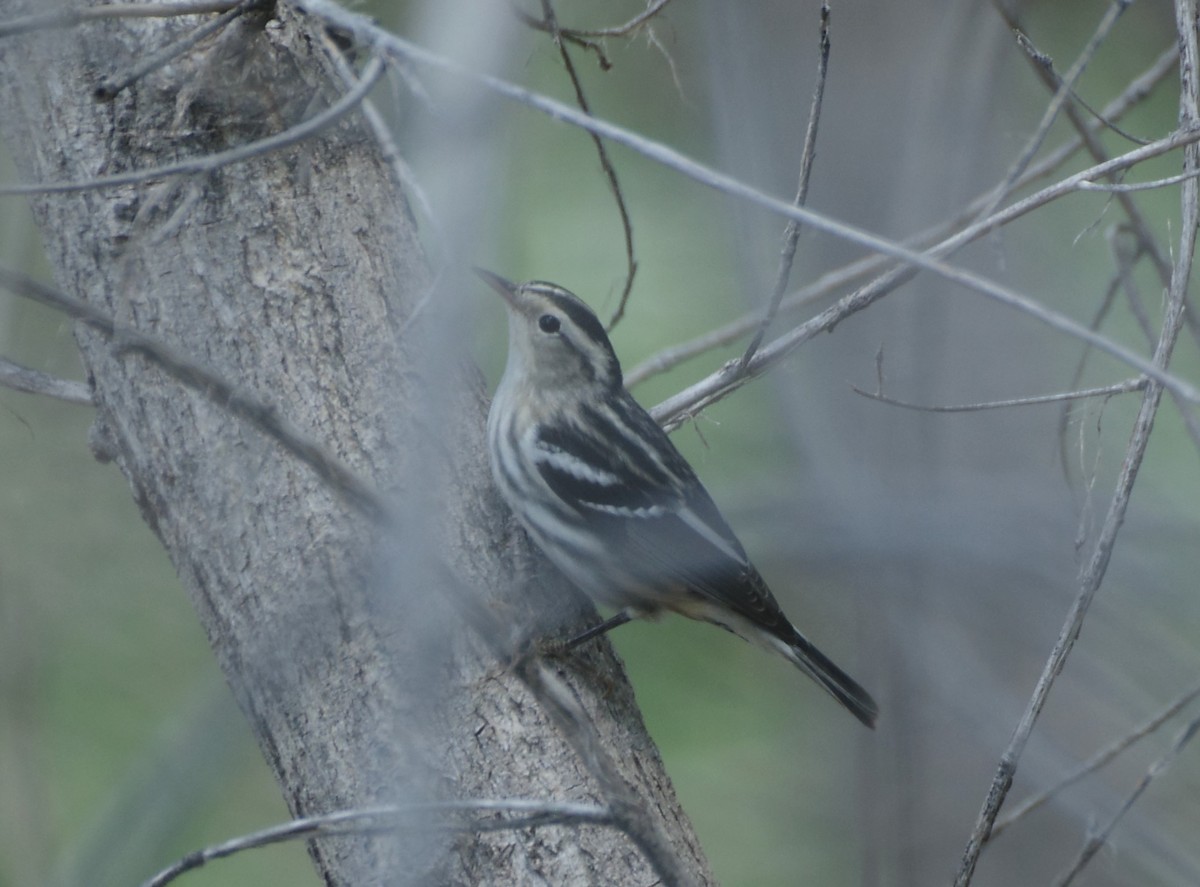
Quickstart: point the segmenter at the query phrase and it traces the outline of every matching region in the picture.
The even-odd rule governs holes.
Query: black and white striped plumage
[[[617,357],[599,320],[580,299],[556,285],[539,281],[516,285],[482,270],[479,275],[503,296],[508,307],[509,337],[508,362],[489,412],[488,433],[492,470],[499,489],[528,532],[554,564],[595,601],[640,616],[668,610],[721,626],[748,640],[780,652],[834,696],[864,724],[874,726],[878,708],[869,694],[818,650],[792,626],[694,472],[663,431],[625,389]]]

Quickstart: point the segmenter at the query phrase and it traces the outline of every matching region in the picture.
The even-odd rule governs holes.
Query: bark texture
[[[375,803],[447,797],[595,799],[598,787],[526,689],[472,637],[412,553],[426,544],[506,622],[529,626],[567,592],[553,579],[513,586],[513,578],[538,564],[491,489],[483,440],[485,397],[469,371],[450,390],[434,389],[422,356],[421,324],[404,325],[430,282],[412,221],[373,143],[352,118],[298,146],[203,176],[36,198],[32,203],[59,286],[217,372],[279,413],[381,489],[441,505],[427,526],[401,525],[396,544],[344,505],[314,474],[259,431],[107,337],[83,326],[77,335],[97,405],[92,449],[120,467],[148,524],[167,548],[231,686],[295,815]],[[195,27],[199,20],[102,22],[0,42],[0,120],[9,147],[29,182],[77,180],[219,151],[285,129],[337,96],[316,36],[282,6],[275,17],[251,14],[105,104],[90,95],[99,81]],[[612,829],[557,828],[452,836],[445,832],[317,841],[310,850],[326,883],[651,884],[656,878],[629,839]],[[696,883],[711,882],[705,861],[645,730],[618,661],[604,644],[558,665],[624,775]],[[3,19],[38,10],[38,4],[0,0]],[[450,428],[431,443],[428,426]]]

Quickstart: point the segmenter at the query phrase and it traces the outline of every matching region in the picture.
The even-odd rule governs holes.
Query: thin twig
[[[1026,32],[1018,28],[1013,30],[1017,43],[1029,57],[1031,61],[1043,69],[1056,90],[1062,88],[1064,81],[1055,68],[1052,58],[1038,49]],[[1073,101],[1085,110],[1105,128],[1136,144],[1147,144],[1147,140],[1134,136],[1118,126],[1101,112],[1095,109],[1073,89],[1069,89],[1070,96]]]
[[[729,344],[754,329],[760,321],[756,310],[696,338],[667,348],[648,358],[625,374],[626,385],[632,386],[709,350]],[[870,255],[829,272],[785,299],[781,305],[781,312],[790,313],[863,277],[881,271],[891,260],[887,256]],[[1103,111],[1106,117],[1119,119],[1148,96],[1175,64],[1178,50],[1173,46],[1163,52],[1148,69],[1132,81]],[[903,241],[909,247],[922,248],[965,224],[991,199],[996,189],[992,189],[972,201],[958,218],[937,224]],[[1084,145],[1084,138],[1080,136],[1067,142],[1026,171],[1016,187],[1023,187],[1053,172]],[[1088,130],[1092,133],[1100,128],[1094,123]]]
[[[1080,182],[1078,190],[1117,193],[1126,193],[1158,189],[1179,184],[1190,178],[1198,176],[1200,172],[1191,172],[1142,183],[1108,183]]]
[[[994,202],[986,206],[980,215],[990,215],[1001,202],[1010,194],[1013,187],[1041,147],[1060,111],[1071,95],[1079,78],[1092,58],[1132,0],[1114,0],[1102,18],[1091,38],[1075,62],[1061,80],[1035,131],[1028,141],[1025,148],[1011,167],[995,197]]]
[[[1109,282],[1099,308],[1094,315],[1089,325],[1092,329],[1098,330],[1115,302],[1124,272],[1124,257],[1114,248],[1115,257],[1118,264],[1118,269]],[[1070,485],[1070,453],[1067,433],[1070,426],[1071,414],[1071,404],[1064,404],[1059,416],[1057,434],[1060,450],[1059,455],[1064,474]],[[1091,351],[1089,348],[1084,348],[1067,387],[1076,388],[1081,384]]]
[[[1110,505],[1092,553],[1080,577],[1080,587],[1027,706],[1002,757],[964,851],[954,887],[969,887],[983,846],[1012,785],[1013,778],[1034,725],[1074,645],[1091,604],[1103,580],[1149,440],[1164,386],[1153,380],[1146,387]],[[1182,185],[1180,241],[1171,280],[1160,337],[1154,353],[1154,364],[1166,367],[1180,332],[1200,216],[1200,186],[1194,178]],[[1200,62],[1196,30],[1196,0],[1176,0],[1176,21],[1181,53],[1180,122],[1183,127],[1195,126],[1200,119],[1200,85],[1197,81],[1197,66]],[[1184,151],[1184,171],[1200,169],[1200,153],[1193,145]]]
[[[1026,800],[1012,810],[1010,814],[995,823],[988,840],[993,840],[1007,828],[1041,806],[1068,787],[1100,769],[1138,741],[1156,730],[1200,695],[1200,685],[1183,694],[1159,712],[1125,736],[1120,737],[1094,755],[1054,785]]]
[[[663,349],[647,358],[624,374],[625,385],[630,388],[651,377],[665,372],[690,359],[736,341],[761,323],[760,311],[756,309],[725,325],[709,331],[695,338]],[[869,255],[826,273],[811,283],[801,288],[783,300],[780,305],[780,312],[787,314],[856,282],[866,276],[881,270],[892,261],[889,256]],[[906,245],[919,247],[927,244],[919,236],[905,241]]]
[[[607,326],[610,332],[623,317],[637,270],[637,264],[634,253],[632,225],[619,181],[603,140],[595,133],[589,133],[597,151],[600,163],[617,206],[623,232],[627,266],[627,275],[616,309]],[[544,20],[559,51],[576,96],[576,101],[581,111],[590,116],[592,113],[577,72],[561,33],[551,0],[541,0]]]
[[[1116,198],[1139,240],[1142,249],[1151,256],[1158,276],[1164,288],[1169,287],[1172,270],[1170,261],[1141,210],[1128,194],[1118,191]],[[1089,125],[1073,104],[1066,104],[1064,111],[1067,119],[1082,140],[1085,148],[1096,163],[1103,163],[1109,156],[1099,137],[1099,128]],[[1034,71],[1048,89],[1058,92],[1062,89],[1062,81],[1058,80],[1042,65],[1033,62]],[[992,4],[1009,28],[1020,33],[1021,27],[1013,12],[997,0]],[[1200,329],[1188,313],[1184,317],[1195,336],[1200,335]],[[1102,116],[1107,119],[1118,117],[1106,107]],[[1110,174],[1110,179],[1116,184],[1117,178]],[[1177,45],[1174,49],[1174,55],[1178,55]]]
[[[276,134],[226,151],[196,157],[152,168],[74,181],[38,184],[24,184],[0,186],[0,196],[80,192],[134,184],[179,175],[207,174],[227,166],[249,160],[300,142],[332,125],[356,109],[383,72],[385,64],[377,57],[371,59],[364,68],[358,86],[344,95],[327,108],[307,120]]]
[[[1159,777],[1168,770],[1188,743],[1200,730],[1200,718],[1195,718],[1183,728],[1169,750],[1153,763],[1139,781],[1131,794],[1114,814],[1108,824],[1098,831],[1089,835],[1070,869],[1055,882],[1056,887],[1067,887],[1094,856],[1104,845],[1119,822],[1154,780]]]
[[[240,0],[194,0],[194,2],[152,3],[119,3],[97,7],[59,10],[52,12],[19,17],[0,24],[0,38],[42,30],[71,28],[90,21],[112,18],[149,18],[172,17],[226,12],[239,5]]]
[[[111,101],[123,90],[148,74],[168,64],[176,58],[185,54],[202,41],[251,9],[262,4],[265,0],[242,0],[236,6],[224,12],[216,18],[197,27],[178,39],[140,61],[124,74],[108,76],[93,89],[93,96],[100,101]]]
[[[480,814],[459,823],[448,823],[444,826],[461,831],[491,831],[532,828],[567,824],[604,826],[613,824],[611,813],[602,807],[588,804],[520,799],[468,800],[382,805],[300,818],[244,835],[190,853],[145,881],[141,887],[163,887],[183,874],[216,860],[232,856],[240,852],[290,841],[349,835],[366,835],[393,832],[421,817],[422,826],[431,815],[451,816],[465,814]],[[492,818],[497,815],[516,814],[507,818]]]
[[[1032,316],[1052,328],[1084,340],[1123,361],[1191,402],[1199,392],[1193,385],[1072,319],[1008,289],[933,258],[946,254],[997,226],[1020,216],[1073,190],[1077,182],[1146,159],[1142,152],[1165,153],[1169,141],[1172,149],[1196,142],[1199,131],[1174,134],[1165,141],[1141,148],[1065,179],[969,227],[921,255],[886,241],[886,251],[891,255],[912,256],[911,265],[932,269],[933,264],[942,276],[961,283],[993,299]],[[874,280],[816,316],[761,348],[744,371],[734,359],[713,373],[654,407],[650,412],[666,428],[672,428],[762,374],[797,347],[863,309],[917,273],[915,267],[901,266]],[[796,212],[809,212],[798,207]]]
[[[574,39],[616,37],[628,36],[644,26],[668,4],[671,0],[654,0],[645,10],[622,25],[607,28],[593,29],[563,28],[559,31],[564,37]],[[528,24],[536,29],[553,32],[553,27],[548,21],[540,21],[532,17],[528,17]]]
[[[889,405],[922,412],[941,413],[971,412],[1070,401],[1095,397],[1106,397],[1143,390],[1148,381],[1144,378],[1135,378],[1111,385],[1087,389],[1070,391],[1053,394],[958,405],[924,405],[907,402],[886,396],[879,392],[871,392],[854,385],[849,386],[854,392],[864,397]]]
[[[812,167],[815,159],[815,147],[831,48],[829,29],[830,8],[827,1],[821,5],[818,70],[802,151],[799,179],[794,205],[805,206]],[[758,329],[742,356],[740,364],[744,370],[756,352],[777,314],[791,271],[801,229],[796,220],[789,220],[785,228],[782,249],[774,287],[768,305]]]
[[[88,385],[82,382],[62,379],[40,371],[29,368],[0,357],[0,385],[21,392],[45,396],[79,405],[92,405],[92,399]]]
[[[602,71],[609,71],[612,67],[612,63],[603,46],[594,40],[585,38],[569,32],[569,29],[560,28],[558,32],[562,40],[573,44],[596,55],[598,64]],[[552,29],[545,18],[539,18],[526,12],[517,4],[516,0],[509,0],[510,7],[515,17],[523,24],[532,29],[550,33]]]
[[[289,453],[311,468],[327,485],[356,511],[376,523],[384,523],[388,517],[388,506],[378,492],[318,443],[297,429],[271,405],[257,399],[238,389],[215,372],[176,352],[165,344],[152,339],[135,330],[117,325],[106,313],[90,305],[11,270],[0,269],[0,285],[17,294],[59,311],[98,330],[107,336],[119,351],[141,354],[173,378],[203,395],[215,404],[249,423],[282,446]]]

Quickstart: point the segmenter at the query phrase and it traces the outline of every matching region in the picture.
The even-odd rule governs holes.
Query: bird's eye
[[[538,318],[538,325],[541,330],[549,335],[559,331],[561,324],[559,318],[551,314],[544,314]]]

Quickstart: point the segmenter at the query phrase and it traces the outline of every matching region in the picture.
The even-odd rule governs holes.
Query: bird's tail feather
[[[867,691],[834,663],[801,634],[793,629],[793,637],[782,640],[786,648],[785,654],[795,665],[812,678],[836,699],[867,727],[874,729],[878,715],[878,705]]]

